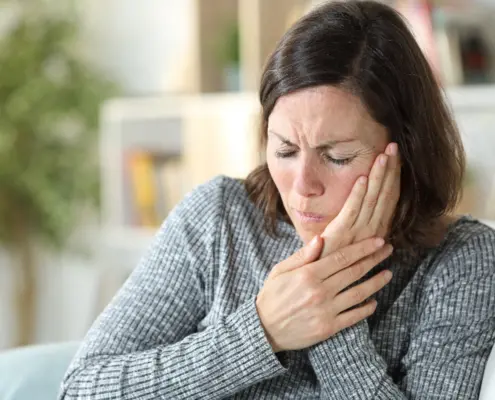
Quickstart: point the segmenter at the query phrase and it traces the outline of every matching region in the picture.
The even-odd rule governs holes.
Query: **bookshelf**
[[[187,10],[191,24],[187,47],[191,57],[180,64],[180,75],[188,80],[166,87],[185,94],[173,94],[136,98],[126,97],[109,101],[102,108],[100,149],[102,190],[102,222],[105,246],[129,264],[134,264],[149,244],[157,228],[154,224],[139,224],[129,217],[129,177],[125,174],[129,156],[143,152],[162,162],[175,161],[176,171],[169,173],[170,186],[175,187],[174,204],[196,186],[219,174],[243,177],[258,164],[261,157],[257,144],[257,125],[259,114],[257,90],[263,64],[276,43],[291,23],[321,0],[216,0],[212,4],[198,0],[189,0]],[[474,207],[476,216],[495,219],[495,210],[490,209],[490,202],[495,203],[495,183],[485,184],[492,178],[495,167],[488,152],[495,147],[495,140],[491,128],[495,123],[495,86],[484,84],[466,88],[455,75],[455,62],[451,62],[447,94],[462,132],[468,154],[468,161],[478,177]],[[437,40],[451,35],[452,27],[461,28],[478,24],[490,38],[490,50],[495,58],[495,8],[490,1],[469,3],[472,7],[462,6],[463,2],[453,3],[435,1],[441,12],[441,29],[437,33]],[[214,50],[215,42],[223,34],[228,22],[238,22],[240,35],[239,43],[241,91],[219,93],[225,89],[220,65]],[[157,215],[157,220],[162,220],[170,209],[170,204]],[[495,78],[495,61],[492,73]],[[447,59],[453,54],[447,52]]]
[[[102,106],[101,119],[100,156],[102,191],[102,224],[105,249],[113,254],[118,254],[119,262],[128,265],[135,264],[150,243],[158,227],[175,205],[193,188],[220,174],[243,178],[259,163],[261,155],[258,148],[257,125],[260,110],[256,93],[235,93],[192,95],[174,95],[146,98],[123,98],[110,100]],[[156,206],[151,204],[159,202],[160,190],[143,186],[156,184],[156,180],[150,181],[150,167],[139,165],[135,169],[137,185],[132,185],[134,190],[129,190],[132,178],[130,155],[140,157],[143,153],[160,162],[174,161],[175,168],[169,171],[166,186],[172,202],[155,214],[155,222],[139,220],[137,208]],[[148,193],[144,200],[133,191],[155,191],[152,202]]]
[[[240,62],[239,69],[242,90],[253,91],[257,90],[260,74],[266,58],[288,26],[312,7],[321,3],[325,0],[185,0],[177,1],[167,0],[139,3],[131,0],[111,1],[86,0],[80,7],[84,12],[84,30],[85,46],[89,53],[94,53],[95,62],[116,77],[128,94],[146,96],[158,93],[210,93],[228,90],[225,83],[227,66],[219,53],[219,47],[223,46],[232,24],[237,24],[240,32],[239,45]],[[435,21],[444,42],[453,43],[460,30],[472,24],[483,29],[491,50],[495,55],[495,3],[491,0],[429,0],[435,7]],[[418,4],[421,0],[383,0],[389,4]],[[459,81],[454,72],[449,81],[453,84]],[[491,76],[495,81],[495,62]]]
[[[241,81],[242,90],[257,91],[264,63],[274,48],[279,40],[292,23],[306,12],[311,2],[310,0],[239,0],[240,53],[241,70],[242,74]]]
[[[173,157],[182,163],[180,178],[176,180],[177,200],[198,185],[220,174],[244,178],[262,159],[258,144],[257,124],[260,112],[256,92],[240,92],[238,93],[212,94],[188,96],[169,96],[135,99],[131,98],[115,99],[105,104],[102,113],[101,131],[102,219],[105,247],[116,253],[129,264],[135,264],[150,243],[157,227],[143,226],[131,223],[125,216],[129,193],[124,190],[124,180],[125,153],[132,149],[149,150],[164,157]],[[495,86],[451,87],[446,94],[462,133],[470,168],[476,174],[475,191],[475,203],[468,205],[468,212],[479,218],[495,219],[494,199],[495,187],[495,159],[491,156],[495,146],[495,92]],[[166,213],[160,216],[160,221],[166,217]]]
[[[130,190],[126,185],[126,172],[125,168],[130,166],[129,158],[135,155],[143,153],[171,158],[180,157],[182,150],[182,140],[181,99],[178,95],[170,98],[114,99],[104,104],[101,113],[100,162],[102,167],[101,172],[102,190],[103,224],[107,226],[119,226],[131,225],[130,216],[126,214],[126,194]]]

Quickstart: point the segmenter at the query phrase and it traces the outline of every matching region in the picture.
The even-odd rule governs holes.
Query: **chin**
[[[294,225],[297,233],[306,246],[316,235],[321,235],[324,231],[325,226],[321,228],[313,227],[304,227],[298,224]]]

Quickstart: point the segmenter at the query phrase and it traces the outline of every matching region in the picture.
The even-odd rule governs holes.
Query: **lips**
[[[325,220],[325,216],[323,215],[309,212],[305,212],[297,210],[294,210],[296,215],[302,222],[311,223],[319,223],[324,221]]]

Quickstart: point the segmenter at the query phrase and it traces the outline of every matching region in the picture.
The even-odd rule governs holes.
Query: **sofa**
[[[58,344],[33,346],[6,351],[0,354],[0,400],[52,400],[56,399],[61,380],[79,345],[78,341]],[[494,347],[486,366],[479,400],[495,400],[495,349]],[[485,223],[495,229],[495,221],[482,221]]]
[[[0,353],[0,400],[55,400],[62,380],[70,362],[74,356],[79,344],[78,342],[68,342],[56,344],[29,346],[6,351]]]
[[[78,343],[71,342],[58,344],[33,346],[16,349],[0,353],[0,400],[55,400],[64,374],[78,347]],[[484,375],[481,393],[479,400],[495,400],[495,350],[494,348],[487,364]]]

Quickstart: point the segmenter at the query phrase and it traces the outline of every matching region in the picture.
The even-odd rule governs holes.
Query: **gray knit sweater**
[[[443,243],[435,249],[423,253],[416,262],[398,249],[396,256],[377,266],[374,272],[390,267],[395,274],[390,284],[377,294],[378,308],[372,317],[308,349],[274,354],[265,337],[255,306],[255,298],[272,267],[295,252],[302,244],[293,227],[281,221],[279,225],[280,238],[269,237],[263,229],[263,214],[249,201],[242,182],[227,177],[218,177],[194,190],[167,218],[147,253],[123,287],[91,328],[67,373],[61,389],[60,399],[319,399],[477,399],[485,365],[490,351],[495,342],[495,231],[469,217],[463,217],[451,227]]]

